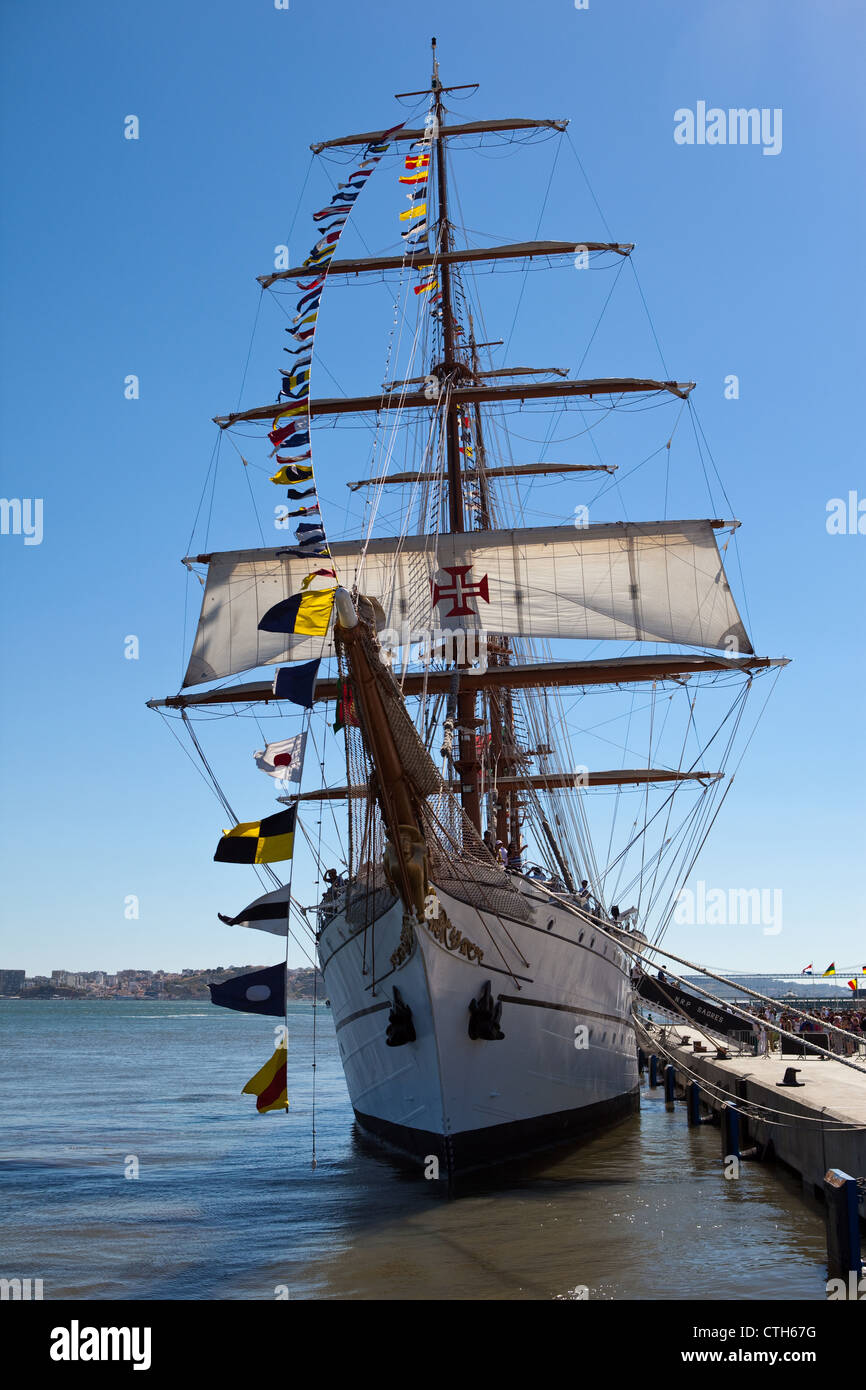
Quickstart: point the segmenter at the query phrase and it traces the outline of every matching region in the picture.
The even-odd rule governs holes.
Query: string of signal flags
[[[285,514],[300,519],[295,531],[296,545],[282,553],[315,561],[331,561],[314,474],[309,403],[315,336],[320,305],[331,262],[355,202],[404,121],[365,146],[358,163],[327,204],[312,215],[320,235],[303,264],[311,278],[295,281],[299,294],[294,318],[286,331],[297,346],[283,349],[294,360],[288,368],[280,368],[280,397],[286,404],[275,417],[268,435],[277,468],[270,481],[287,489],[287,500],[301,504]],[[263,866],[293,858],[298,803],[271,815],[224,830],[213,858],[218,862]],[[274,605],[259,621],[258,629],[269,633],[326,636],[331,620],[338,583],[337,571],[329,566],[312,570],[301,583],[301,591]],[[407,256],[428,246],[428,191],[434,124],[430,113],[423,138],[410,145],[399,180],[410,206],[399,214]],[[235,1010],[283,1018],[286,1008],[285,966],[281,964],[210,985],[212,1003]],[[218,914],[222,922],[287,937],[290,887],[283,886],[256,899],[234,917]],[[270,743],[253,755],[258,768],[287,787],[301,785],[306,733]],[[255,1095],[258,1113],[288,1109],[285,1040],[242,1090]],[[274,696],[311,709],[320,659],[277,670],[273,686]],[[426,295],[431,317],[442,320],[442,294],[433,260],[416,265],[415,296]],[[333,731],[358,724],[351,688],[341,680]],[[469,418],[461,419],[460,451],[472,458]]]

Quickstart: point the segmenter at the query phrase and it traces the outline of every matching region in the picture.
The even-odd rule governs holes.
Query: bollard
[[[675,1067],[671,1064],[667,1064],[664,1069],[664,1090],[666,1103],[673,1103],[675,1100]]]
[[[687,1116],[689,1126],[697,1126],[702,1123],[702,1119],[700,1111],[700,1088],[697,1082],[691,1081],[687,1083],[686,1090]]]
[[[649,1059],[649,1084],[650,1088],[655,1088],[659,1085],[658,1076],[658,1059],[656,1055],[652,1054]]]
[[[720,1111],[722,1151],[723,1158],[734,1157],[740,1158],[740,1116],[735,1106],[729,1105],[723,1105]]]
[[[858,1279],[862,1271],[858,1203],[857,1181],[842,1170],[830,1169],[825,1175],[823,1184],[827,1210],[827,1249],[829,1274],[834,1277],[847,1276],[852,1270]]]

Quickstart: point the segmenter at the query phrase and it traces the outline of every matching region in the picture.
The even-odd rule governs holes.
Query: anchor
[[[470,1001],[469,1006],[470,1016],[468,1031],[470,1038],[474,1040],[503,1040],[505,1035],[500,1027],[500,1021],[502,1009],[502,1001],[495,1002],[492,996],[490,980],[483,984],[479,997]]]
[[[393,1003],[388,1018],[388,1025],[386,1031],[386,1045],[393,1047],[403,1046],[416,1040],[416,1035],[410,1007],[404,1002],[397,987],[393,987]]]

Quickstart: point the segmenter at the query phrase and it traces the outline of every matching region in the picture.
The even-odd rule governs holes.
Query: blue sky
[[[313,240],[309,215],[330,197],[336,166],[311,165],[311,141],[391,124],[407,114],[392,94],[428,83],[430,33],[438,33],[443,82],[482,84],[454,116],[570,116],[570,134],[614,239],[636,242],[635,267],[670,374],[699,383],[694,402],[741,527],[737,542],[756,648],[791,658],[694,875],[710,885],[782,889],[785,926],[773,937],[756,927],[671,929],[671,949],[715,965],[759,969],[866,965],[860,874],[863,854],[863,535],[827,535],[827,500],[865,491],[858,376],[863,357],[862,13],[856,4],[646,3],[439,4],[435,22],[419,6],[292,3],[288,12],[262,1],[125,5],[86,3],[7,7],[3,17],[2,496],[44,499],[43,543],[0,535],[3,582],[3,968],[170,968],[275,959],[278,945],[221,927],[215,913],[236,911],[258,891],[251,873],[211,862],[224,814],[145,699],[175,692],[183,670],[185,571],[181,569],[215,441],[211,416],[236,406],[260,296],[254,277],[270,269],[279,242],[303,256]],[[533,237],[548,184],[541,236],[603,238],[605,229],[568,145],[551,141],[489,159],[455,154],[455,171],[465,182],[467,222],[483,239]],[[568,270],[496,281],[485,307],[493,337],[513,337],[509,361],[576,367],[611,283],[611,271],[583,280]],[[321,392],[376,389],[392,312],[388,291],[377,285],[335,292],[320,320]],[[665,375],[628,265],[583,367],[586,375]],[[783,109],[783,150],[676,145],[673,112],[703,100],[710,106]],[[369,465],[368,436],[338,431],[322,440],[316,469],[331,537],[356,534],[362,510],[342,485]],[[224,446],[207,537],[202,518],[192,547],[231,548],[262,543],[243,471]],[[203,734],[243,819],[272,809],[249,754],[260,743],[255,725],[228,720]],[[266,296],[247,370],[244,404],[271,400],[285,319]],[[658,517],[663,475],[651,467],[598,501],[593,520]],[[397,204],[385,178],[347,232],[346,250],[394,248]],[[624,471],[665,438],[660,412],[629,419],[601,445]],[[671,456],[671,499],[698,516],[710,505],[696,453],[679,434]],[[562,482],[527,495],[529,525],[567,517],[585,496]],[[264,527],[279,496],[259,471],[251,482]],[[297,863],[298,897],[312,903],[309,861]],[[126,115],[140,117],[140,140],[122,138]],[[140,377],[140,400],[124,400],[124,377]],[[123,659],[126,635],[139,637],[140,659]],[[725,400],[724,378],[739,376],[740,399]],[[124,900],[139,897],[139,919],[124,918]],[[296,720],[263,725],[291,733]]]

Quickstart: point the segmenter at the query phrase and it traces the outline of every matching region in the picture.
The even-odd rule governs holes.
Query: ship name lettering
[[[483,961],[484,954],[483,949],[479,947],[450,922],[441,908],[439,917],[434,919],[425,919],[424,925],[433,937],[448,950],[456,952],[461,955],[468,961]]]

